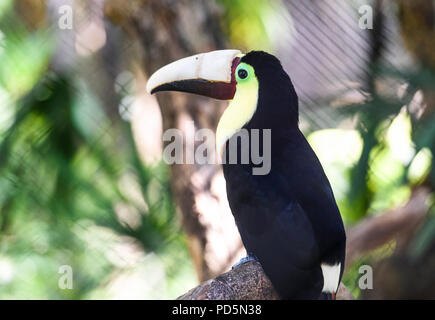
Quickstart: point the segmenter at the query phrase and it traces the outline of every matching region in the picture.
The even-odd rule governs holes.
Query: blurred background
[[[347,229],[348,241],[346,268],[343,282],[357,299],[435,298],[435,221],[434,210],[435,171],[433,156],[435,147],[435,0],[334,0],[328,1],[202,0],[93,0],[0,0],[0,299],[174,299],[203,281],[226,271],[245,254],[226,201],[225,184],[220,167],[213,165],[166,165],[162,160],[162,132],[170,127],[186,131],[193,120],[196,128],[214,128],[227,103],[186,94],[162,93],[156,98],[145,93],[146,80],[157,68],[182,57],[217,49],[265,50],[277,56],[292,79],[300,99],[300,126],[321,161],[330,180]],[[61,289],[59,267],[69,265],[73,272],[73,289]],[[362,265],[369,265],[373,271],[372,290],[361,284]]]

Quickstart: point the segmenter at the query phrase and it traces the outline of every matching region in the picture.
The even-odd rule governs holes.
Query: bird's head
[[[216,134],[216,144],[219,150],[231,136],[243,127],[264,129],[266,128],[277,129],[282,127],[297,126],[298,118],[298,101],[297,96],[289,77],[283,69],[279,60],[274,56],[262,51],[252,51],[244,55],[238,50],[219,50],[192,56],[175,61],[157,70],[149,79],[147,85],[147,91],[152,94],[161,91],[178,91],[192,93],[223,100],[232,100],[219,121]]]

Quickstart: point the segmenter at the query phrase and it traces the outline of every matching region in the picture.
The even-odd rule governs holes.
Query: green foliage
[[[357,122],[356,129],[338,129],[320,130],[309,134],[308,139],[319,157],[331,182],[342,215],[347,226],[357,223],[370,214],[376,214],[403,205],[409,200],[413,189],[423,185],[433,193],[435,182],[435,169],[433,165],[433,156],[435,152],[435,113],[428,111],[435,106],[418,100],[423,95],[430,96],[435,90],[435,72],[423,67],[417,67],[411,70],[396,71],[379,65],[374,70],[373,78],[380,82],[407,84],[403,94],[399,96],[393,88],[381,91],[371,88],[364,103],[342,107],[340,116]],[[425,259],[435,247],[433,200],[430,205],[432,212],[418,231],[409,248],[409,256],[423,264]],[[360,297],[361,291],[358,285],[359,267],[364,264],[373,265],[376,261],[393,253],[394,242],[372,252],[351,266],[344,276],[343,281],[355,297]]]
[[[273,46],[273,37],[282,36],[282,29],[283,24],[280,24],[281,19],[285,19],[277,14],[278,10],[282,5],[280,1],[271,2],[266,0],[252,0],[248,1],[240,0],[218,0],[224,9],[222,24],[222,29],[226,31],[232,43],[237,45],[241,49],[246,52],[254,49],[270,50]]]
[[[169,186],[167,167],[162,162],[150,167],[144,166],[139,158],[133,139],[130,125],[119,120],[115,122],[108,117],[92,91],[82,83],[82,79],[74,74],[55,74],[48,70],[53,49],[49,34],[44,30],[28,33],[18,22],[13,25],[0,21],[2,44],[0,51],[0,162],[0,299],[25,298],[68,299],[91,298],[111,298],[122,292],[135,291],[130,297],[153,298],[173,297],[181,293],[194,282],[190,262],[179,267],[179,261],[189,261],[185,240],[174,218],[174,209]],[[73,268],[74,286],[72,290],[59,289],[59,267],[63,265],[69,265]],[[123,290],[113,289],[125,278],[131,279]],[[144,281],[152,277],[154,281]]]
[[[410,105],[415,104],[415,100],[422,90],[429,92],[434,90],[435,75],[426,69],[399,72],[380,67],[376,77],[393,79],[399,83],[407,83],[406,91],[401,98],[392,92],[378,93],[374,91],[369,93],[368,98],[364,103],[342,107],[342,116],[349,119],[357,119],[357,126],[355,130],[347,129],[322,130],[311,133],[308,138],[323,164],[333,186],[342,213],[347,224],[354,224],[370,213],[382,212],[405,203],[411,194],[411,189],[422,183],[435,184],[432,162],[435,145],[434,115],[429,113],[427,117],[417,118],[418,110],[410,110]]]

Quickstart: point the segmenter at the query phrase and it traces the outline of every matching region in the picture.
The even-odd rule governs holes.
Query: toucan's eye
[[[235,73],[235,80],[239,83],[250,83],[252,77],[255,77],[255,73],[253,67],[246,63],[242,62],[237,66]]]
[[[239,69],[238,72],[238,77],[241,79],[246,79],[248,77],[248,73],[247,70],[243,69]]]

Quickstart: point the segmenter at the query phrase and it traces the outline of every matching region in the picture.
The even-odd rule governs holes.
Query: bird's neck
[[[235,96],[230,102],[219,121],[216,132],[216,146],[218,153],[224,147],[226,142],[238,131],[244,127],[252,118],[256,111],[258,99],[258,83],[252,82],[244,86],[239,87]]]

